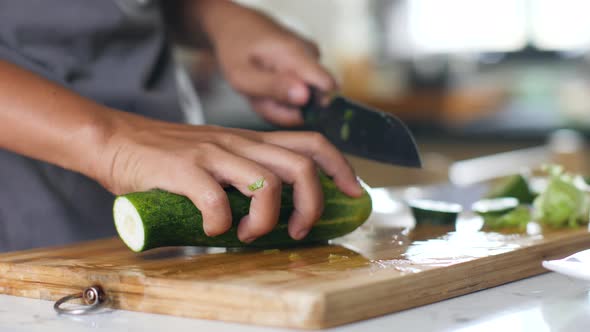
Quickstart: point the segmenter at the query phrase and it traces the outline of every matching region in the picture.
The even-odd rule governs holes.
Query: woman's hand
[[[302,125],[303,121],[299,108],[309,99],[308,85],[312,85],[327,93],[337,87],[333,77],[318,63],[319,51],[315,44],[284,28],[268,17],[254,10],[223,0],[200,0],[191,2],[196,8],[186,10],[199,13],[200,22],[210,40],[225,77],[235,89],[247,97],[255,110],[267,120],[277,125],[288,126]]]
[[[211,126],[196,126],[167,123],[112,110],[111,133],[101,158],[97,179],[108,189],[117,194],[159,188],[189,197],[202,213],[205,232],[211,236],[222,234],[230,228],[232,220],[228,199],[222,187],[230,184],[247,196],[252,197],[249,214],[240,221],[238,232],[241,241],[250,242],[271,230],[277,222],[280,208],[281,184],[293,184],[295,209],[289,221],[289,234],[295,239],[302,239],[322,213],[323,199],[317,172],[318,166],[334,179],[339,188],[348,195],[357,196],[362,192],[352,170],[342,155],[320,134],[308,132],[280,132],[264,133],[246,130],[228,129]],[[252,191],[247,187],[260,179],[265,179],[262,188]]]

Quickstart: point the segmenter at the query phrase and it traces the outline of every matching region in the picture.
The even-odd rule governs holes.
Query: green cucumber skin
[[[168,246],[199,246],[222,247],[280,247],[311,243],[321,242],[350,233],[366,221],[371,212],[371,200],[366,190],[360,198],[351,198],[340,192],[331,180],[322,175],[321,180],[324,196],[324,212],[307,236],[303,239],[298,241],[291,238],[288,233],[287,222],[293,210],[292,187],[284,185],[281,197],[281,208],[278,224],[272,231],[249,244],[242,243],[237,236],[237,226],[239,222],[248,212],[250,204],[250,198],[245,196],[233,188],[226,189],[232,213],[232,227],[226,233],[213,237],[208,237],[203,230],[201,213],[187,197],[159,190],[131,193],[123,196],[131,202],[141,216],[144,227],[145,240],[143,248],[139,251]]]
[[[530,189],[527,181],[522,175],[518,174],[507,177],[502,180],[491,189],[486,196],[488,198],[513,197],[518,199],[520,203],[526,204],[530,204],[535,200],[536,196]]]
[[[419,208],[415,207],[411,207],[412,212],[416,221],[416,225],[422,225],[426,224],[437,225],[454,225],[458,217],[459,213],[457,212],[449,212],[437,211]]]

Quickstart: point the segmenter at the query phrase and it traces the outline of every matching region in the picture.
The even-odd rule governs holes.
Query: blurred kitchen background
[[[403,169],[351,158],[359,173],[371,185],[405,185],[448,181],[450,173],[459,178],[465,172],[457,170],[456,161],[507,151],[542,146],[542,149],[524,150],[524,154],[514,153],[490,161],[500,173],[513,171],[529,163],[551,160],[566,161],[573,170],[586,171],[585,135],[590,133],[590,23],[587,16],[590,11],[590,0],[367,0],[240,0],[243,4],[260,9],[293,29],[317,42],[322,52],[322,61],[337,77],[344,95],[396,115],[406,121],[416,137],[423,154],[425,168],[420,171]],[[182,50],[180,56],[184,64],[188,67],[208,123],[263,130],[273,129],[248,108],[248,104],[224,82],[208,54]],[[455,181],[468,183],[470,179],[450,179]],[[488,172],[484,165],[478,172]]]

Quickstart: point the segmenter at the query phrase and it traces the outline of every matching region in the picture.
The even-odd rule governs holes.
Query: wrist
[[[116,111],[98,104],[96,109],[88,112],[89,116],[86,122],[81,124],[70,144],[75,155],[75,160],[72,167],[65,167],[72,169],[85,175],[104,185],[107,173],[105,165],[110,159],[110,145],[115,132],[115,123],[116,118],[114,114]]]
[[[129,162],[129,157],[135,156],[139,155],[142,148],[140,142],[150,139],[154,134],[154,130],[157,126],[159,122],[142,116],[114,109],[107,108],[103,111],[93,127],[93,140],[97,148],[93,154],[88,159],[90,163],[86,174],[95,180],[112,193],[116,194],[120,194],[129,190],[129,180],[128,173],[130,165]]]

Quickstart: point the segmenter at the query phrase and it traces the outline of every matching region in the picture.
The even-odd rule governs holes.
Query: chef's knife
[[[351,101],[341,96],[332,97],[326,107],[321,101],[322,95],[316,88],[310,88],[311,95],[309,101],[302,109],[305,126],[309,129],[320,132],[342,152],[377,161],[408,167],[421,167],[421,160],[413,136],[403,122],[393,115],[375,110]]]

